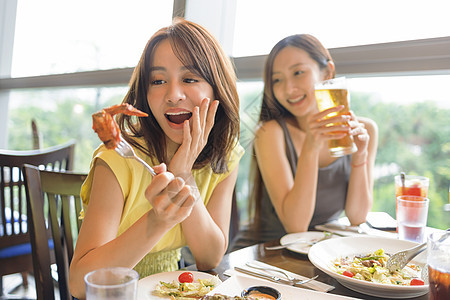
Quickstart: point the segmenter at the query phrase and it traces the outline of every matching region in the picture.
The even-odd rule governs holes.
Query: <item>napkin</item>
[[[316,280],[313,280],[309,282],[302,285],[310,289],[317,291],[323,292],[327,292],[334,289],[334,286],[329,285]],[[238,266],[243,269],[258,273],[272,276],[275,275],[282,278],[284,277],[277,272],[265,271],[253,268],[246,265]],[[232,276],[239,273],[239,276],[252,277],[252,276],[237,271],[233,269],[228,269],[223,273],[228,276]],[[258,261],[255,260],[250,263],[260,267],[271,268],[281,270],[281,269],[275,266]],[[302,280],[308,279],[308,277],[302,276],[292,272],[284,270],[286,272],[293,277]]]

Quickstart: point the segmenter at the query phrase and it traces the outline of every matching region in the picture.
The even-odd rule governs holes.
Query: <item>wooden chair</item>
[[[226,253],[227,253],[231,252],[232,242],[236,236],[239,231],[240,223],[240,216],[238,204],[237,202],[236,187],[235,187],[233,192],[232,203],[231,215],[229,233],[229,244]]]
[[[21,169],[24,164],[29,164],[49,169],[64,170],[72,170],[74,153],[75,141],[73,140],[61,145],[40,150],[15,151],[9,150],[0,150],[0,267],[0,297],[3,293],[2,276],[17,273],[22,273],[25,287],[27,286],[27,273],[33,270],[30,240],[29,234],[27,228],[27,210],[24,183]],[[7,294],[4,298],[8,298]]]
[[[58,278],[59,296],[60,300],[73,299],[69,292],[68,277],[69,266],[74,253],[74,243],[81,225],[81,221],[78,217],[82,206],[80,196],[81,185],[88,175],[69,172],[44,171],[30,165],[24,165],[23,170],[25,181],[28,203],[29,230],[31,241],[33,260],[33,267],[35,276],[37,299],[54,299],[54,282],[51,272],[51,257],[53,253],[56,260]],[[51,240],[48,239],[48,231],[51,231]],[[53,252],[49,246],[53,241]]]
[[[37,124],[37,121],[34,119],[31,120],[32,135],[33,149],[40,149],[41,147],[42,141],[42,136],[39,132]]]

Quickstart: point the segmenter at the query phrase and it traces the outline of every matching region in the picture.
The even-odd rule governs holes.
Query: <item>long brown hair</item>
[[[239,137],[239,99],[236,87],[236,78],[234,67],[218,42],[208,31],[198,24],[179,18],[175,18],[172,25],[161,29],[154,34],[147,43],[139,62],[134,70],[130,83],[130,89],[122,102],[131,104],[140,110],[149,114],[148,118],[139,118],[137,123],[133,122],[133,118],[123,114],[118,116],[118,123],[125,138],[142,151],[151,157],[155,157],[161,162],[167,161],[166,136],[156,120],[149,107],[147,99],[147,95],[150,82],[150,71],[153,63],[152,56],[157,46],[164,40],[168,40],[175,54],[180,61],[193,72],[204,78],[213,88],[214,96],[220,103],[215,118],[215,122],[208,138],[208,142],[195,161],[193,168],[198,170],[209,163],[214,173],[223,173],[227,171],[227,164],[228,154],[234,146]],[[147,143],[146,147],[133,141],[130,136],[143,137]]]
[[[323,70],[328,67],[328,62],[334,62],[329,52],[321,43],[318,39],[311,35],[305,34],[295,34],[287,37],[281,40],[274,46],[266,59],[263,78],[264,82],[264,90],[259,118],[259,123],[265,122],[276,119],[281,119],[293,117],[293,115],[278,102],[274,95],[272,77],[274,60],[280,51],[289,46],[295,47],[306,51],[313,60],[316,61],[320,69]],[[253,148],[250,174],[253,185],[251,189],[249,205],[249,215],[252,220],[251,225],[257,232],[260,227],[261,213],[261,200],[263,192],[263,186],[262,177],[256,159],[256,155]],[[331,77],[334,77],[334,72]]]

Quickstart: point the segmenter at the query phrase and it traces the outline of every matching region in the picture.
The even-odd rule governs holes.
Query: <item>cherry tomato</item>
[[[192,273],[190,272],[184,272],[179,275],[178,279],[180,283],[192,283],[194,281],[194,277]]]
[[[417,278],[413,278],[410,282],[411,287],[412,286],[419,285],[424,285],[424,281],[422,280]]]
[[[349,271],[345,271],[344,270],[343,275],[349,277],[354,277],[355,275],[355,274]]]

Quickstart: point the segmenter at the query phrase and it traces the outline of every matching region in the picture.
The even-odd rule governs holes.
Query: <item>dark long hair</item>
[[[164,40],[168,40],[175,54],[180,61],[193,72],[204,78],[212,87],[214,94],[214,98],[220,101],[215,118],[215,122],[210,134],[206,145],[195,161],[193,168],[198,170],[209,163],[214,173],[223,173],[227,171],[227,164],[228,154],[234,146],[239,137],[239,99],[236,87],[236,78],[234,67],[218,42],[207,30],[195,23],[179,18],[175,18],[172,25],[161,29],[154,34],[147,43],[139,62],[134,70],[130,83],[130,89],[122,102],[131,104],[140,110],[149,114],[148,118],[139,118],[137,123],[133,122],[134,118],[123,114],[119,115],[117,120],[123,135],[132,144],[151,157],[155,157],[161,162],[167,161],[166,136],[153,115],[148,105],[147,96],[150,80],[150,71],[153,63],[152,56],[157,46]],[[146,147],[133,141],[132,137],[145,137]]]
[[[323,70],[328,67],[328,62],[334,62],[329,52],[321,43],[318,39],[311,35],[305,34],[295,34],[287,37],[281,40],[274,46],[266,59],[263,78],[264,82],[264,90],[259,118],[259,124],[276,119],[292,118],[294,116],[278,102],[274,95],[272,77],[274,60],[281,50],[289,46],[301,49],[308,53],[311,58],[316,61],[320,69]],[[257,232],[260,227],[261,213],[261,200],[263,193],[263,183],[261,174],[256,159],[256,155],[253,148],[250,174],[253,184],[251,191],[249,205],[249,215],[253,218],[251,225]],[[334,77],[334,72],[331,77]]]

